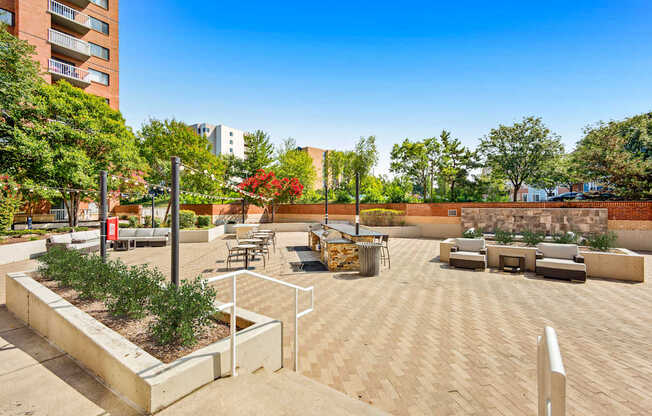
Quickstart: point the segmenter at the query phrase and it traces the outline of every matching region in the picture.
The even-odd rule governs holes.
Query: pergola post
[[[356,208],[355,221],[355,225],[356,235],[359,234],[359,215],[360,211],[359,200],[359,173],[356,173],[356,187],[355,191],[356,195]]]
[[[103,262],[106,262],[106,257],[107,217],[107,171],[100,171],[100,211],[99,215],[100,223],[100,254]]]
[[[179,286],[179,232],[179,178],[179,167],[181,162],[179,157],[173,155],[171,158],[171,214],[171,280],[174,285]]]

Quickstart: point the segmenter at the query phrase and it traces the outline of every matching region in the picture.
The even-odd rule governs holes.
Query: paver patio
[[[652,413],[652,287],[650,283],[652,255],[646,254],[646,283],[636,284],[590,279],[584,285],[540,279],[531,274],[525,275],[452,269],[438,261],[439,240],[390,239],[392,270],[384,269],[379,277],[363,278],[354,273],[292,273],[288,261],[296,261],[297,252],[287,252],[285,246],[306,244],[306,233],[278,233],[278,249],[264,270],[261,262],[255,262],[256,271],[303,286],[315,285],[315,311],[300,320],[300,373],[394,414],[536,415],[536,337],[547,324],[557,329],[568,377],[568,415],[643,415]],[[244,276],[239,282],[238,302],[241,307],[284,320],[284,365],[291,369],[294,301],[294,291]],[[182,279],[201,274],[206,277],[225,272],[226,243],[221,238],[211,243],[181,245]],[[130,264],[147,262],[158,265],[163,272],[169,273],[169,246],[111,254]],[[33,268],[35,261],[0,266],[0,304],[4,304],[4,276],[6,272]],[[218,298],[227,301],[230,297],[229,283],[218,286]],[[8,375],[0,365],[0,385],[6,385]],[[1,309],[0,324],[5,322],[6,309]],[[9,352],[3,348],[0,352],[2,362]],[[4,339],[8,330],[2,325],[0,335]],[[79,393],[76,400],[89,399]],[[30,365],[39,368],[38,359]]]

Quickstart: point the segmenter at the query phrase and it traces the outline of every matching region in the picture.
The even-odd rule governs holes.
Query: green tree
[[[288,137],[277,150],[276,160],[273,169],[277,177],[282,178],[298,178],[300,183],[304,185],[304,193],[313,190],[317,175],[316,171],[313,164],[312,159],[308,153],[298,149],[294,139]]]
[[[241,161],[240,176],[246,178],[254,176],[259,169],[268,169],[274,161],[274,147],[270,140],[269,134],[261,130],[257,130],[252,133],[245,133],[244,137],[245,151],[245,159]]]
[[[529,184],[537,188],[545,190],[549,195],[553,193],[556,188],[561,185],[568,186],[574,182],[572,179],[573,175],[571,169],[569,155],[561,155],[550,160],[542,166],[540,170],[535,174]]]
[[[386,202],[386,198],[384,194],[384,188],[383,181],[379,178],[371,175],[367,175],[362,179],[361,184],[361,194],[364,196],[360,199],[362,203],[382,203]]]
[[[451,201],[456,201],[456,184],[466,179],[470,170],[477,166],[476,159],[476,154],[462,145],[460,140],[452,138],[450,132],[443,130],[440,136],[441,144],[441,154],[438,162],[440,178],[447,184],[449,191],[449,197]]]
[[[385,181],[384,188],[384,193],[387,203],[405,203],[410,202],[412,195],[412,183],[410,179],[406,177],[396,177],[390,181]]]
[[[352,159],[352,163],[353,173],[359,174],[361,178],[371,173],[371,172],[377,163],[378,159],[378,153],[375,141],[375,136],[369,136],[367,137],[361,137],[356,143]]]
[[[494,175],[505,178],[511,182],[513,190],[513,201],[517,200],[518,192],[522,185],[533,180],[545,164],[557,157],[563,152],[563,147],[558,136],[550,131],[543,123],[541,118],[531,117],[525,117],[521,123],[517,122],[510,126],[501,125],[497,128],[491,130],[489,134],[482,139],[479,148],[480,152],[484,155],[486,166],[490,168]]]
[[[613,187],[616,192],[624,197],[634,199],[641,199],[652,198],[652,112],[638,115],[621,121],[614,121],[607,123],[601,122],[594,126],[590,126],[585,129],[585,136],[581,139],[572,155],[572,165],[582,180],[599,182]]]
[[[428,146],[423,141],[412,142],[407,138],[400,144],[394,144],[391,153],[391,159],[390,170],[397,174],[408,178],[414,183],[419,184],[422,189],[422,195],[425,200],[428,196],[427,192],[428,188],[428,184],[431,177],[431,165],[429,157]]]

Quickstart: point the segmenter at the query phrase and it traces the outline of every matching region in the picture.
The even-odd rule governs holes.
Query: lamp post
[[[325,224],[328,224],[328,151],[324,151],[324,166],[323,173],[324,183],[325,205]]]
[[[241,201],[242,209],[242,223],[243,225],[246,221],[245,204],[245,200],[246,199],[242,198],[242,203]]]
[[[179,167],[181,162],[179,157],[175,156],[171,156],[171,163],[171,230],[171,280],[174,285],[179,286],[179,208]]]
[[[106,253],[107,221],[107,171],[100,171],[100,254],[103,262],[106,262]]]
[[[356,208],[355,223],[355,227],[356,235],[359,234],[359,212],[360,214],[359,208],[360,210],[359,201],[359,181],[360,177],[358,172],[356,172],[356,187],[355,191],[356,195]]]

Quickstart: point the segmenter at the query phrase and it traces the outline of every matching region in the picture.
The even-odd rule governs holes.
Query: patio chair
[[[449,260],[449,265],[452,267],[456,267],[474,269],[485,269],[487,266],[487,255],[486,246],[484,238],[456,238],[456,245],[451,248]]]
[[[245,251],[236,247],[232,246],[228,241],[226,243],[228,251],[227,257],[226,260],[227,270],[230,270],[230,265],[232,260],[236,260],[237,261],[240,256],[244,262]]]
[[[584,263],[584,257],[580,255],[579,247],[575,244],[538,243],[537,248],[535,273],[546,277],[565,280],[586,282],[586,266]]]
[[[391,268],[391,262],[389,250],[388,245],[389,235],[378,236],[374,237],[374,243],[381,244],[380,258],[383,265],[385,265],[386,260],[387,262],[388,268],[392,269]]]

